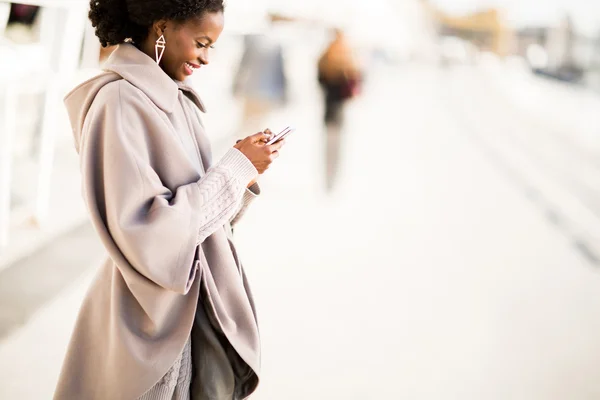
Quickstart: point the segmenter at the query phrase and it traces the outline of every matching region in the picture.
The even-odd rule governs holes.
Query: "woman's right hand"
[[[269,167],[274,160],[279,157],[279,152],[278,152],[285,143],[285,139],[268,146],[266,144],[271,136],[264,132],[260,132],[244,139],[238,142],[234,147],[244,154],[252,163],[257,170],[259,174],[263,174]]]

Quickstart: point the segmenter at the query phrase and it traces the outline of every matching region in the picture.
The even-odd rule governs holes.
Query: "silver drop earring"
[[[159,65],[165,50],[166,46],[166,41],[164,37],[164,35],[161,35],[159,39],[156,42],[155,48],[156,56],[156,63]]]

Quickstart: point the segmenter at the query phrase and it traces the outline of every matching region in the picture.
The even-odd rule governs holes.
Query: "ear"
[[[164,20],[159,20],[155,22],[152,26],[152,29],[156,36],[158,38],[164,34],[168,25],[167,20],[162,19]]]

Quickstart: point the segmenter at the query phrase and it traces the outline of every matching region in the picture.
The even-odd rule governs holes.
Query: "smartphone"
[[[280,132],[272,137],[266,145],[271,145],[283,139],[295,131],[295,128],[291,127],[287,127]]]

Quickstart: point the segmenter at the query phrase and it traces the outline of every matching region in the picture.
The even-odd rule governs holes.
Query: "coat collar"
[[[153,103],[166,113],[172,113],[178,101],[179,90],[188,92],[193,100],[202,112],[206,112],[204,105],[197,93],[192,88],[189,79],[182,82],[179,82],[172,79],[158,66],[154,60],[130,43],[125,43],[119,45],[111,55],[104,67],[104,71],[114,72],[139,89],[150,98]]]

